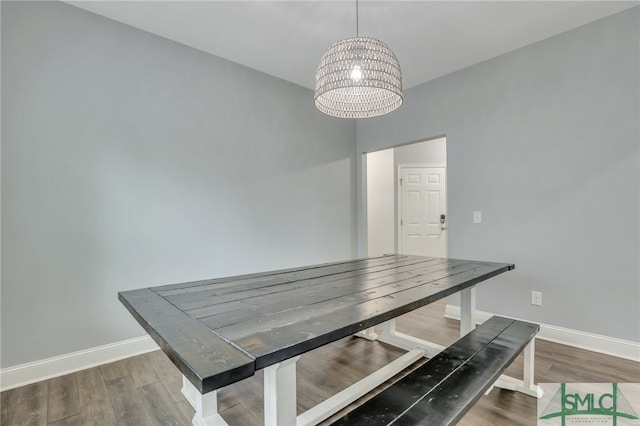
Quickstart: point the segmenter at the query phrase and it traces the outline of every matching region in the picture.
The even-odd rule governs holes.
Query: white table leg
[[[460,298],[461,305],[460,308],[460,314],[461,318],[460,323],[460,333],[461,337],[465,335],[474,329],[476,323],[475,319],[476,311],[476,290],[475,285],[461,291]]]
[[[376,340],[378,336],[375,332],[374,326],[354,334],[354,336],[364,338],[372,341]]]
[[[264,368],[264,404],[265,426],[295,426],[297,414],[296,377],[296,364],[300,357],[298,356]]]
[[[395,334],[396,332],[396,328],[395,319],[391,319],[383,323],[383,334],[390,335]]]
[[[395,319],[391,319],[383,323],[383,327],[382,333],[378,335],[377,340],[408,351],[417,348],[424,350],[426,357],[430,358],[434,356],[445,348],[444,346],[420,339],[397,331],[396,326]]]
[[[195,387],[190,381],[183,376],[183,383],[182,392],[186,399],[195,410],[195,414],[191,423],[196,426],[228,426],[228,423],[219,415],[217,407],[217,391],[212,391],[203,395]]]
[[[425,355],[423,349],[413,349],[385,366],[338,393],[330,397],[319,404],[311,408],[297,417],[297,426],[312,426],[317,425],[339,411],[398,374],[410,366]]]

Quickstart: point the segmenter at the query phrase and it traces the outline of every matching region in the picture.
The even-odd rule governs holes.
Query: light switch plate
[[[534,305],[538,306],[542,306],[542,293],[538,291],[532,291],[531,294],[531,304]]]
[[[482,223],[482,215],[481,211],[474,211],[473,214],[473,223]]]

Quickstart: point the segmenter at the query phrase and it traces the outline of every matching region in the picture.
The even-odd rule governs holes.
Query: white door
[[[446,178],[446,167],[424,167],[400,166],[400,199],[399,212],[400,226],[398,247],[400,253],[436,257],[447,257]]]

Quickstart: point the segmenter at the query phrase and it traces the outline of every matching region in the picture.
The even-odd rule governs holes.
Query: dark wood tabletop
[[[142,289],[119,293],[119,299],[193,385],[203,394],[250,376],[257,370],[303,353],[421,307],[514,268],[512,264],[399,255],[392,255],[375,258],[363,259]]]

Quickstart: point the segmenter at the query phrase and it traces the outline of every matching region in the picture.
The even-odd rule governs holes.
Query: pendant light
[[[356,0],[356,36],[335,42],[323,55],[316,73],[315,100],[316,107],[325,114],[342,118],[368,118],[386,114],[398,108],[403,103],[401,69],[398,61],[392,50],[382,41],[372,38],[359,36],[358,7],[358,0]]]

